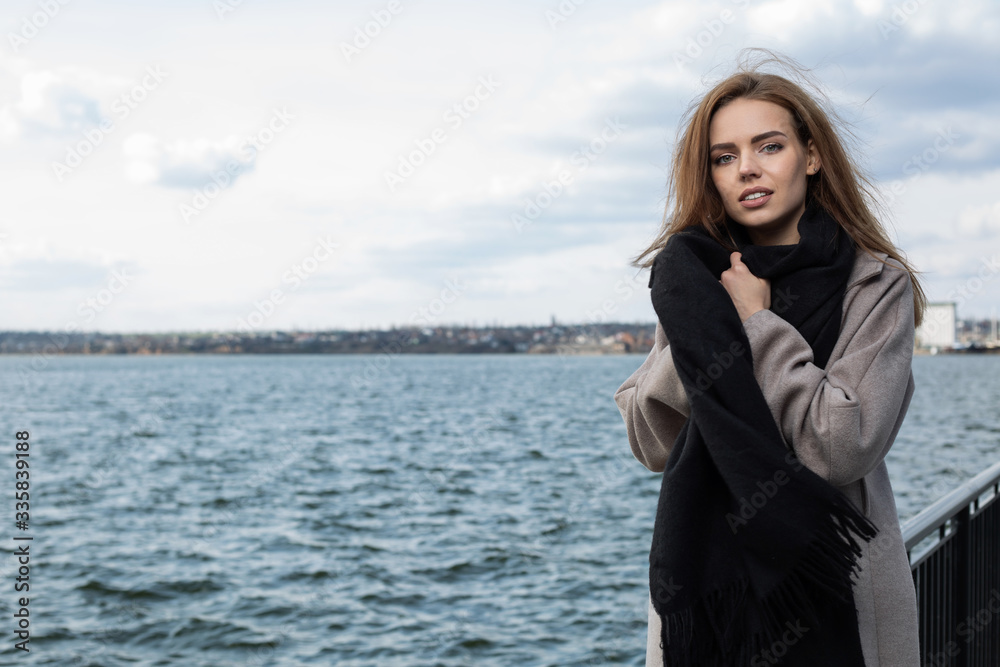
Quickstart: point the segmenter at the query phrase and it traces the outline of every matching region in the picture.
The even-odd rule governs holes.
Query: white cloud
[[[850,21],[853,8],[845,3],[834,0],[822,0],[806,3],[795,0],[773,0],[762,4],[753,3],[748,13],[747,28],[755,34],[763,34],[787,44],[798,42],[807,34],[813,34],[818,26],[828,30],[831,23]]]
[[[853,0],[854,7],[864,15],[869,17],[877,15],[881,12],[884,4],[884,0]]]
[[[974,237],[982,237],[1000,232],[1000,201],[995,203],[978,206],[967,206],[960,213],[958,217],[958,229],[964,234]]]
[[[227,187],[240,176],[253,170],[257,151],[243,138],[232,135],[221,141],[214,141],[206,139],[182,140],[166,143],[147,133],[135,133],[125,139],[122,148],[127,179],[135,183],[156,184],[169,187],[188,188],[202,187],[215,179],[224,180]]]
[[[0,108],[0,137],[9,141],[23,137],[44,136],[64,137],[78,134],[88,128],[95,126],[102,120],[98,100],[83,90],[70,74],[49,70],[38,70],[24,73],[20,78],[20,99],[9,103]]]

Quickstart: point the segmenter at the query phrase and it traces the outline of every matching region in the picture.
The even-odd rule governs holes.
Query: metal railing
[[[919,628],[923,667],[997,667],[1000,663],[1000,462],[960,486],[906,522],[901,528],[913,575],[919,612]]]

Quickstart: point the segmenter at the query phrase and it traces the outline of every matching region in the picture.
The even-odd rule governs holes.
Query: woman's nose
[[[740,156],[739,172],[742,177],[760,176],[760,171],[758,161],[751,155]]]

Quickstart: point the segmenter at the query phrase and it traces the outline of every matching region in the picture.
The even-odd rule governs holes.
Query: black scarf
[[[691,411],[667,461],[662,480],[650,554],[650,589],[652,602],[661,619],[665,666],[740,667],[776,664],[841,667],[864,665],[851,584],[860,552],[859,539],[872,540],[877,530],[842,493],[803,465],[782,443],[781,435],[754,375],[750,345],[732,300],[719,281],[721,273],[730,267],[730,253],[699,226],[673,235],[654,261],[650,279],[652,303],[667,337],[676,369],[688,395]],[[728,221],[724,231],[735,241],[750,272],[771,282],[771,310],[794,326],[813,348],[815,365],[824,368],[838,337],[846,282],[855,258],[854,243],[823,208],[811,202],[798,223],[800,239],[797,245],[754,246],[742,226]]]

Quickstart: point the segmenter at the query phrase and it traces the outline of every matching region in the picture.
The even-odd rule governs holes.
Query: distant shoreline
[[[649,354],[649,349],[641,350],[621,351],[602,349],[578,349],[568,346],[560,349],[547,349],[520,351],[497,349],[410,349],[393,352],[375,349],[360,349],[345,351],[297,349],[293,350],[269,349],[248,350],[230,349],[187,350],[85,351],[76,350],[58,351],[31,350],[25,351],[0,351],[0,357],[70,356],[111,357],[136,356],[140,357],[195,356],[235,356],[274,355],[288,356],[305,355],[336,355],[343,356],[362,355],[417,356],[450,355],[467,356],[482,355],[525,356],[570,356],[591,357],[636,355],[644,356]],[[914,349],[914,357],[1000,355],[1000,347],[989,348],[955,349],[932,351],[925,349]]]
[[[599,322],[592,324],[500,327],[430,326],[358,331],[267,331],[141,334],[37,332],[0,332],[0,355],[50,356],[68,354],[95,356],[122,355],[156,356],[178,354],[361,354],[394,356],[401,354],[531,354],[573,356],[599,356],[629,354],[648,354],[654,345],[656,323]],[[974,346],[955,349],[915,348],[915,355],[954,354],[1000,354],[1000,346],[988,346],[985,339]]]

